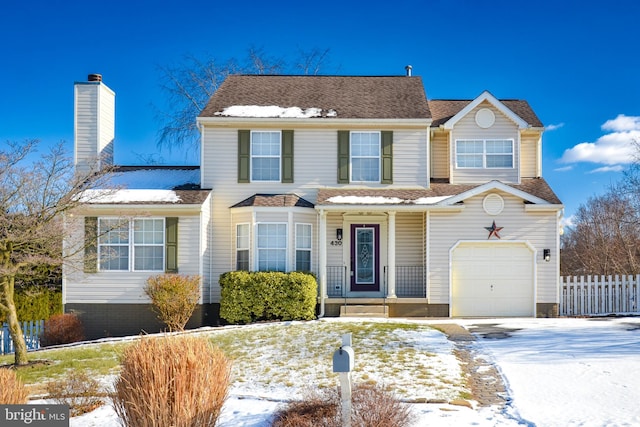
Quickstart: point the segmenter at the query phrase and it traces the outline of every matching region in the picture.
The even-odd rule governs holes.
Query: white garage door
[[[534,260],[533,253],[525,244],[485,243],[463,243],[454,249],[452,256],[452,287],[451,312],[453,317],[530,316],[534,316]]]

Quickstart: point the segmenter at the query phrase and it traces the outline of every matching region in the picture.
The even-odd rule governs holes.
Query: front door
[[[378,292],[380,289],[379,252],[379,224],[352,224],[351,227],[351,281],[350,288],[352,292]]]

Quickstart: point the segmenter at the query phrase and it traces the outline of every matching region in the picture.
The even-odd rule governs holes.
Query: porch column
[[[321,304],[324,308],[324,301],[327,297],[327,244],[326,246],[327,238],[327,215],[326,211],[322,210],[320,212],[319,237],[318,241],[319,253],[319,278]]]
[[[395,244],[396,237],[396,233],[395,229],[396,225],[396,212],[391,210],[388,214],[388,254],[387,281],[388,285],[387,294],[387,298],[396,298],[396,242]]]

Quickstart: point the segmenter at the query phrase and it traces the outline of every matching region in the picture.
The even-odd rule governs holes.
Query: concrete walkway
[[[459,360],[462,369],[467,379],[468,386],[473,396],[480,406],[496,406],[503,408],[509,399],[503,379],[493,363],[486,359],[478,350],[475,336],[463,327],[457,324],[439,324],[433,326],[447,335],[447,338],[454,343],[455,347],[454,353]]]

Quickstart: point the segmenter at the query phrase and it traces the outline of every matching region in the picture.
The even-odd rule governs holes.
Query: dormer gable
[[[520,129],[525,129],[531,127],[531,125],[521,117],[510,109],[502,102],[496,98],[488,91],[484,91],[483,93],[468,104],[461,110],[443,124],[444,129],[453,129],[458,122],[479,106],[486,101],[498,110],[513,122]],[[476,120],[482,128],[484,123],[490,124],[491,117],[484,116],[481,114],[491,110],[484,110],[476,112]]]

